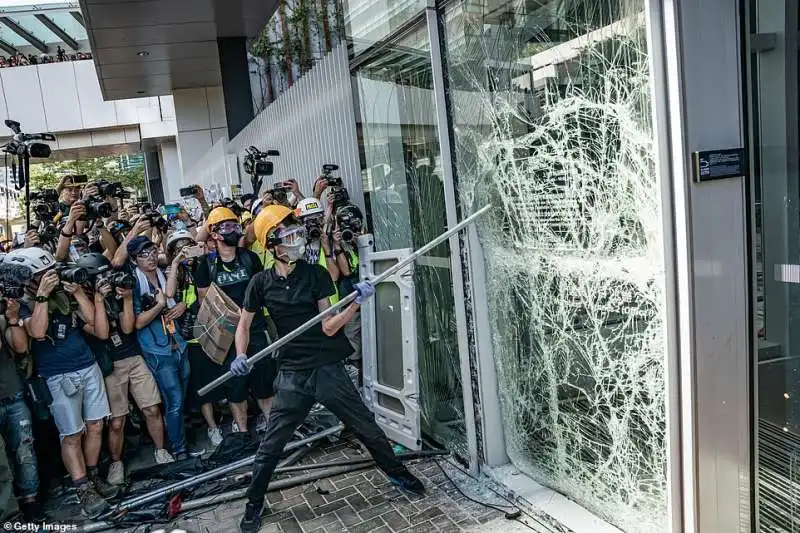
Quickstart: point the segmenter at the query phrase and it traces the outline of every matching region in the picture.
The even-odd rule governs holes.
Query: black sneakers
[[[91,482],[87,482],[76,488],[77,495],[85,515],[92,519],[96,518],[105,512],[109,507],[109,506],[105,499],[100,496]]]
[[[258,532],[261,526],[261,507],[257,508],[256,505],[248,502],[246,505],[244,515],[240,523],[240,529],[241,533],[254,533]]]
[[[412,492],[421,495],[425,494],[425,488],[422,482],[409,471],[405,467],[403,469],[393,473],[387,474],[391,482],[396,486],[404,490]]]
[[[26,521],[32,523],[40,523],[49,519],[43,511],[39,503],[35,501],[30,501],[28,502],[20,502],[19,505],[21,511]]]

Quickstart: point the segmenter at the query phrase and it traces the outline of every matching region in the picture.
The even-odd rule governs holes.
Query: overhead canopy
[[[217,37],[253,37],[261,30],[277,7],[277,0],[149,0],[143,1],[121,0],[79,0],[85,21],[103,95],[106,100],[170,94],[173,89],[213,86],[221,85]]]
[[[79,6],[77,2],[31,2],[4,2],[0,7],[0,47],[7,54],[14,54],[18,52],[55,55],[59,45],[67,51],[89,50],[87,33],[80,21]]]

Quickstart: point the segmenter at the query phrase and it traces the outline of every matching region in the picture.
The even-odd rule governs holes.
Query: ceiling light
[[[142,51],[137,52],[137,55],[141,57],[145,57],[150,55],[150,52],[144,50]]]

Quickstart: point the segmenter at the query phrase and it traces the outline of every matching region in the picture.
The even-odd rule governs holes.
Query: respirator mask
[[[277,257],[286,263],[293,263],[304,258],[306,247],[306,232],[304,227],[300,226],[293,226],[280,229],[275,236],[280,240],[280,246],[284,249],[284,253]]]

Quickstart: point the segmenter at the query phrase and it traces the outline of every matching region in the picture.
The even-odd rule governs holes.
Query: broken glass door
[[[370,229],[373,234],[376,252],[398,252],[407,249],[417,249],[447,230],[440,147],[438,141],[429,40],[423,17],[419,24],[409,29],[358,65],[355,75],[359,111],[364,185]],[[466,433],[452,285],[449,246],[445,243],[413,265],[409,282],[413,283],[418,372],[406,379],[418,379],[422,429],[429,438],[467,457]],[[379,294],[376,302],[377,324],[392,319],[398,324],[397,308],[392,302],[394,291],[388,290],[385,303]],[[378,350],[378,366],[396,369],[396,361],[382,360],[393,356],[390,352]],[[387,379],[402,383],[402,375]],[[396,372],[409,372],[409,368],[397,368]]]

